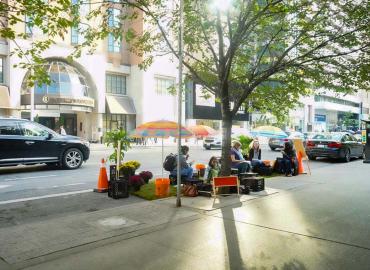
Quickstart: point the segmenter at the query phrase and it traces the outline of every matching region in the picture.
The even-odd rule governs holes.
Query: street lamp
[[[181,149],[181,136],[182,108],[182,90],[183,78],[182,80],[183,73],[183,69],[182,71],[183,65],[183,28],[184,30],[183,23],[183,12],[184,8],[183,4],[183,0],[180,0],[180,6],[179,37],[179,41],[178,39],[179,47],[179,73],[178,96],[178,136],[177,147],[178,145],[177,154],[177,193],[176,206],[181,208],[181,165],[180,161]]]

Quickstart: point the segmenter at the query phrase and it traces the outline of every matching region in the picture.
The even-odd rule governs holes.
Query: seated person
[[[212,156],[210,160],[209,161],[207,169],[206,167],[205,178],[205,182],[207,183],[211,183],[213,178],[218,176],[220,170],[220,166],[218,160],[215,156]]]
[[[243,156],[240,149],[241,147],[241,143],[238,141],[233,141],[232,146],[230,153],[231,160],[232,164],[232,168],[234,168],[238,169],[238,173],[244,173],[250,170],[250,161],[246,161]]]
[[[249,153],[248,157],[251,162],[252,167],[258,167],[263,166],[263,162],[261,160],[261,151],[260,147],[259,142],[258,140],[254,140],[253,143],[252,147],[249,151]]]
[[[283,151],[282,149],[283,159],[282,163],[283,171],[287,177],[291,177],[292,175],[292,165],[294,165],[296,158],[296,151],[295,151],[291,142],[285,142],[284,147]]]
[[[187,161],[189,156],[189,147],[185,145],[186,146],[181,146],[180,164],[181,170],[181,176],[186,176],[186,177],[188,180],[193,178],[193,172],[192,163],[194,162],[189,162]],[[171,175],[176,176],[177,174],[177,158],[176,160],[176,164],[175,168],[171,173]]]

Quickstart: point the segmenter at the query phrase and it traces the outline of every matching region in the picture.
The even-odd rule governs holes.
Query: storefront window
[[[103,119],[103,123],[104,131],[105,132],[113,130],[122,129],[126,131],[127,116],[123,114],[105,114]]]
[[[106,93],[126,95],[126,76],[114,74],[106,74]]]

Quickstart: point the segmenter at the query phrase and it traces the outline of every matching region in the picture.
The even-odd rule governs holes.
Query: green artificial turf
[[[134,195],[147,200],[154,200],[159,199],[164,197],[157,197],[155,194],[155,185],[154,181],[150,181],[149,183],[142,186],[141,187],[139,191],[133,192],[131,193]],[[172,186],[170,186],[170,195],[168,196],[176,196],[176,187]]]

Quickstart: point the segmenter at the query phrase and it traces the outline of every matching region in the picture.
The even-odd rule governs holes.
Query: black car
[[[322,133],[316,135],[311,139],[307,141],[306,146],[306,152],[309,159],[312,160],[316,159],[318,157],[324,157],[336,159],[341,159],[346,162],[350,161],[352,157],[363,158],[364,152],[364,145],[359,141],[352,135],[348,133]]]
[[[28,165],[41,163],[56,164],[68,169],[78,169],[89,157],[90,152],[89,147],[89,142],[85,141],[78,137],[66,135],[61,135],[44,126],[37,123],[22,119],[0,118],[0,166],[8,166],[22,164]]]

